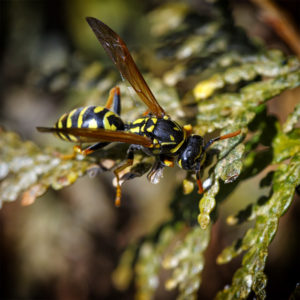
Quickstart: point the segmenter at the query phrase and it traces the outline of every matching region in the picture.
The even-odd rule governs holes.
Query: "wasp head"
[[[190,136],[189,136],[186,142],[178,156],[177,162],[179,166],[183,169],[188,170],[195,170],[199,168],[200,166],[200,162],[203,160],[204,156],[203,157],[204,151],[204,142],[202,137],[198,135],[192,135]]]

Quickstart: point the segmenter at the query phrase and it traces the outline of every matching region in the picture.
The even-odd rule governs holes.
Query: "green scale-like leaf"
[[[243,251],[247,251],[243,258],[242,267],[237,270],[233,278],[232,285],[218,294],[217,299],[246,299],[252,289],[259,299],[264,299],[265,295],[264,288],[265,288],[267,279],[263,272],[268,254],[268,247],[275,235],[277,230],[279,219],[286,211],[290,207],[296,188],[300,183],[300,154],[299,149],[300,141],[299,136],[292,138],[284,134],[280,129],[274,143],[274,157],[273,161],[278,163],[290,157],[290,161],[287,164],[283,163],[279,164],[273,176],[272,192],[271,196],[262,203],[258,202],[250,207],[250,213],[247,218],[248,220],[255,219],[255,223],[254,227],[249,229],[241,240],[233,243],[233,245],[223,250],[218,259],[218,263],[224,263],[229,261]],[[299,113],[297,107],[294,113],[289,116],[288,123],[292,119],[299,119]],[[238,216],[229,218],[230,224],[236,224],[238,220]],[[284,128],[288,128],[285,123]]]
[[[42,150],[33,143],[29,141],[22,141],[18,135],[12,132],[7,132],[1,129],[0,130],[0,205],[5,201],[13,201],[22,195],[23,204],[30,204],[39,196],[45,193],[48,188],[51,187],[58,190],[75,182],[77,178],[84,175],[89,169],[98,168],[92,160],[68,160],[60,159],[58,155],[55,155],[54,150]]]

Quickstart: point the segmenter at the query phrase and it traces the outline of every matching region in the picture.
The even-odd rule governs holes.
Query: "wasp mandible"
[[[125,123],[120,117],[120,91],[117,86],[111,90],[105,107],[97,106],[89,106],[77,108],[61,116],[53,127],[37,127],[38,131],[55,133],[61,139],[79,144],[86,143],[95,143],[83,149],[79,146],[74,146],[74,156],[78,153],[88,155],[112,142],[130,143],[127,153],[127,160],[114,170],[117,182],[115,205],[120,207],[121,197],[120,172],[133,164],[135,151],[140,150],[149,155],[157,157],[148,175],[148,180],[156,182],[156,174],[166,166],[173,166],[175,160],[182,169],[195,172],[199,193],[204,193],[200,176],[200,171],[206,157],[206,151],[209,146],[217,141],[233,137],[240,134],[240,130],[209,140],[206,144],[200,135],[192,134],[192,127],[188,125],[182,127],[174,121],[170,117],[159,104],[148,86],[136,65],[124,41],[110,28],[98,19],[91,17],[86,17],[87,22],[99,41],[120,72],[122,77],[128,81],[142,101],[146,104],[148,114],[137,119],[132,122]]]

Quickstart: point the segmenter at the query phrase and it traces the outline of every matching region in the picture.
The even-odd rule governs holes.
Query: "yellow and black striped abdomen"
[[[117,130],[124,130],[124,124],[120,117],[115,113],[111,111],[106,108],[99,106],[88,106],[84,107],[77,108],[68,113],[63,114],[55,124],[55,128],[99,128],[116,131]],[[69,134],[57,133],[58,137],[62,139],[67,141],[78,142],[78,139],[73,135]]]

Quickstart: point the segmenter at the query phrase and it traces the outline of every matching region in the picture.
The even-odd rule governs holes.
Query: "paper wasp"
[[[239,134],[241,130],[212,139],[205,144],[203,138],[199,135],[192,134],[192,127],[188,125],[182,127],[170,118],[156,100],[137,67],[124,42],[114,31],[96,18],[87,17],[86,20],[104,49],[117,67],[124,79],[128,80],[135,91],[148,108],[148,114],[128,123],[123,122],[120,116],[120,92],[118,86],[112,89],[105,107],[95,106],[90,106],[78,108],[60,117],[54,127],[38,127],[38,131],[55,133],[59,137],[65,140],[77,143],[96,143],[84,149],[79,146],[74,146],[74,153],[80,153],[84,155],[88,155],[112,142],[121,142],[130,144],[127,153],[127,160],[113,171],[117,180],[117,186],[115,204],[119,207],[121,199],[120,172],[133,164],[135,150],[141,150],[147,154],[156,157],[156,161],[148,175],[148,179],[153,182],[157,181],[157,175],[166,166],[173,166],[175,161],[183,169],[195,172],[198,186],[199,193],[204,193],[200,177],[200,171],[206,157],[206,151],[209,146],[216,141],[233,137]]]

